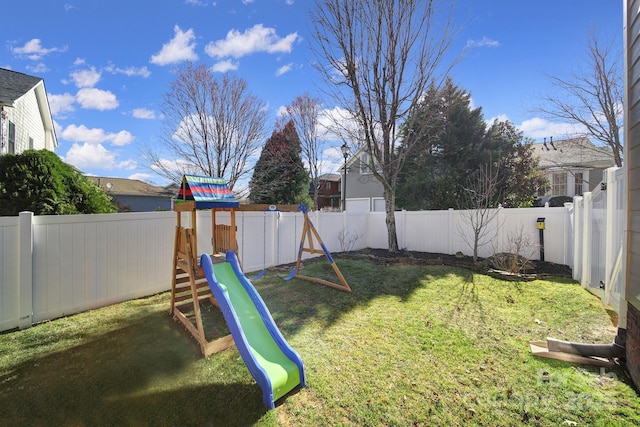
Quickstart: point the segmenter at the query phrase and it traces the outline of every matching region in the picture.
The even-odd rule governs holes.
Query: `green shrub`
[[[9,155],[0,156],[0,216],[14,216],[23,211],[30,211],[38,215],[109,213],[117,211],[109,196],[84,176],[62,161],[55,153],[45,150],[38,151],[29,150],[19,155]]]

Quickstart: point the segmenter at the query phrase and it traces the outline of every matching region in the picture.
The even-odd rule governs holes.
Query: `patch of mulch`
[[[460,253],[453,255],[439,253],[408,251],[401,251],[392,253],[385,249],[373,249],[369,248],[361,250],[341,254],[344,257],[367,258],[374,262],[382,265],[397,264],[440,265],[445,265],[470,269],[492,275],[496,275],[506,279],[519,280],[531,280],[540,277],[555,277],[572,278],[572,269],[566,265],[558,264],[544,261],[532,260],[528,261],[528,268],[524,271],[522,275],[513,275],[505,272],[501,272],[494,269],[488,259],[479,258],[477,263],[473,263],[473,258]]]

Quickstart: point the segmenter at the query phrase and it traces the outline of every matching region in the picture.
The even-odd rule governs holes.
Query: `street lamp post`
[[[345,211],[346,209],[346,191],[347,185],[346,181],[347,173],[347,159],[349,155],[349,147],[345,141],[340,148],[344,158],[344,176],[343,181],[342,204],[342,210]]]

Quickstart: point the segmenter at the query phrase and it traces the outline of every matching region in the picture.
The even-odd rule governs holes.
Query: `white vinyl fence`
[[[27,327],[34,323],[126,300],[169,290],[172,278],[172,264],[176,219],[175,212],[160,212],[59,216],[35,216],[28,212],[16,217],[0,217],[0,331],[20,327]],[[480,248],[480,257],[486,257],[500,251],[511,251],[510,242],[514,235],[524,235],[532,242],[526,255],[536,260],[539,255],[537,218],[545,217],[545,260],[572,266],[574,261],[571,208],[552,208],[500,209],[488,228],[491,241]],[[288,212],[236,212],[239,254],[246,272],[255,272],[268,267],[296,262],[303,223],[303,214]],[[402,249],[453,254],[459,251],[470,256],[471,250],[467,242],[470,231],[466,211],[444,211],[396,212],[399,245]],[[384,212],[310,212],[309,216],[329,251],[333,253],[368,248],[387,248],[387,232]],[[211,252],[211,226],[210,211],[198,211],[198,252]],[[228,216],[219,215],[219,223],[228,223]]]
[[[626,260],[625,239],[626,208],[625,203],[625,176],[623,168],[609,168],[603,176],[603,183],[592,192],[585,193],[583,197],[574,197],[575,223],[574,258],[573,277],[591,292],[601,298],[603,305],[612,307],[618,314],[623,314],[625,308],[623,291]],[[625,327],[627,316],[619,316],[619,327]]]

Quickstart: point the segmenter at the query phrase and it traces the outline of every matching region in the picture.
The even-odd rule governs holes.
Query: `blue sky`
[[[282,107],[306,92],[315,97],[324,96],[318,88],[322,83],[311,64],[309,10],[313,2],[304,0],[90,0],[22,0],[3,3],[2,46],[0,50],[0,66],[44,78],[60,144],[55,153],[90,175],[135,178],[158,184],[167,183],[152,171],[141,154],[146,146],[156,143],[160,135],[162,98],[174,76],[172,70],[187,60],[205,64],[214,70],[234,72],[247,81],[251,92],[266,103],[273,124]],[[592,29],[604,39],[613,40],[622,48],[622,0],[458,0],[455,7],[455,24],[462,26],[451,53],[466,52],[451,73],[454,82],[471,93],[474,107],[482,107],[485,119],[509,119],[528,136],[537,140],[550,136],[559,139],[576,131],[570,124],[546,120],[536,110],[544,96],[550,92],[549,75],[565,76],[581,70],[586,51],[587,32]],[[327,147],[326,171],[337,171],[341,156],[330,142]],[[325,101],[324,108],[332,109],[331,101]],[[267,131],[266,139],[274,128],[271,123]]]

